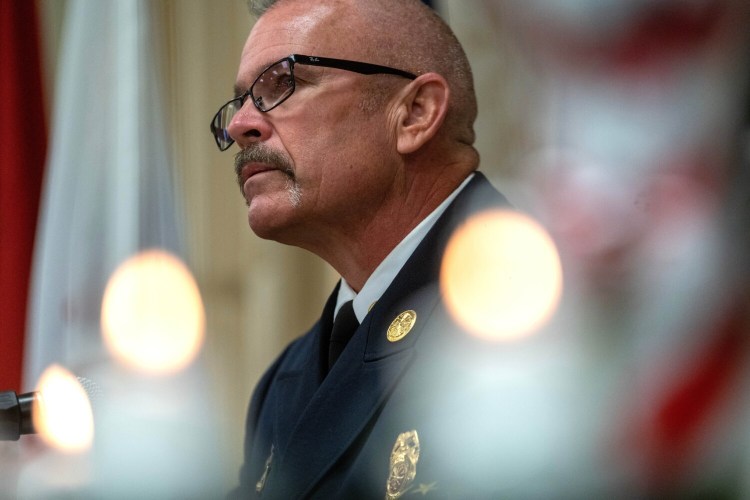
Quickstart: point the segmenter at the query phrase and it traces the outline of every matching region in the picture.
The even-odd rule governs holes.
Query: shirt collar
[[[353,307],[357,319],[361,323],[374,303],[381,297],[406,262],[438,219],[456,197],[464,188],[474,176],[473,172],[437,207],[414,228],[387,256],[372,273],[358,294],[342,278],[338,294],[334,317],[342,305],[349,300],[353,300]]]

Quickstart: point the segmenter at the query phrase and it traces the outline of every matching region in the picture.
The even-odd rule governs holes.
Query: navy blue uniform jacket
[[[338,290],[329,297],[320,319],[304,336],[294,341],[265,373],[252,396],[246,425],[245,460],[240,473],[240,487],[230,495],[236,498],[352,498],[385,498],[388,478],[394,474],[391,457],[398,435],[414,430],[419,437],[419,453],[414,480],[402,482],[396,492],[404,498],[491,498],[497,491],[491,476],[492,447],[490,414],[494,405],[491,394],[467,382],[466,371],[491,353],[487,345],[462,333],[449,317],[442,302],[438,282],[442,255],[450,236],[470,215],[490,208],[507,207],[507,202],[479,172],[444,212],[377,303],[372,308],[327,376],[322,369]],[[393,343],[385,337],[390,324],[402,311],[416,311],[415,327],[401,340]]]

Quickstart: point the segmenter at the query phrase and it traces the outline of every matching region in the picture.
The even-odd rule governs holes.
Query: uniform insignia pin
[[[390,459],[390,470],[386,485],[386,500],[395,500],[402,496],[409,488],[416,476],[416,466],[419,458],[420,450],[418,435],[416,430],[412,430],[400,434],[397,438],[392,451]]]
[[[414,310],[407,310],[398,315],[391,323],[387,331],[387,339],[391,342],[396,342],[401,340],[408,334],[415,324],[417,315]]]
[[[261,494],[265,486],[268,475],[270,471],[273,459],[274,452],[274,448],[273,443],[271,447],[270,453],[265,463],[264,471],[263,471],[262,475],[259,480],[256,484],[256,493]]]

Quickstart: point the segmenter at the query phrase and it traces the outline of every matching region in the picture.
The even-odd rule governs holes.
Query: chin
[[[263,239],[275,240],[274,236],[279,230],[275,224],[270,223],[267,217],[258,216],[258,214],[253,214],[250,209],[248,212],[248,223],[254,234]]]
[[[291,206],[281,207],[255,207],[252,203],[248,210],[248,224],[256,236],[263,239],[277,241],[284,244],[289,238],[290,229],[293,225],[292,216],[289,212],[294,210]]]

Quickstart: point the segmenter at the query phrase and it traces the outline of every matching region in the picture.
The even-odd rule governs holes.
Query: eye
[[[282,91],[286,90],[294,85],[294,79],[288,71],[282,68],[274,68],[270,71],[266,72],[259,82],[267,88]]]
[[[289,73],[283,73],[285,74],[274,75],[275,77],[273,82],[273,86],[277,89],[282,90],[286,90],[294,86],[294,79]]]

